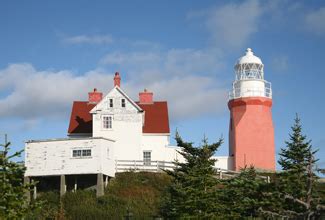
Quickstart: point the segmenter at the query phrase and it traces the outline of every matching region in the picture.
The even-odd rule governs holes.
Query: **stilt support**
[[[103,175],[102,173],[98,173],[97,176],[97,185],[96,196],[99,197],[104,195],[104,186]]]
[[[29,188],[27,191],[26,189],[25,196],[26,198],[28,203],[29,203],[31,199],[30,190]],[[26,177],[28,176],[24,177],[24,184],[30,184],[30,177]]]
[[[65,175],[61,175],[60,178],[60,196],[62,197],[66,192],[66,182]]]
[[[35,184],[33,190],[33,199],[36,200],[37,198],[37,187],[34,180],[32,180],[32,183]]]
[[[75,193],[77,190],[77,177],[75,177],[74,191]]]
[[[106,174],[105,179],[105,189],[108,185],[108,178],[109,178]]]

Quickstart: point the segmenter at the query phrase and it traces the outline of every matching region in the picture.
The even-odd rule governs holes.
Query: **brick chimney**
[[[120,87],[121,79],[119,72],[116,72],[114,78],[114,88],[116,86]]]
[[[103,93],[99,92],[98,93],[96,88],[94,88],[93,92],[89,92],[88,95],[89,99],[89,103],[95,104],[99,103],[102,99],[103,97]]]
[[[153,93],[148,91],[146,90],[148,89],[144,89],[144,91],[139,93],[139,103],[142,104],[153,104]]]

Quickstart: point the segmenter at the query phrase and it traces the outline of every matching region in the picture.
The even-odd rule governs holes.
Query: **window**
[[[113,99],[109,99],[109,107],[112,108],[113,106]]]
[[[81,155],[81,150],[73,150],[73,157],[80,157]]]
[[[89,149],[85,150],[82,150],[82,155],[83,157],[87,157],[91,156],[91,150]]]
[[[72,157],[76,158],[91,157],[91,149],[85,149],[81,150],[79,149],[77,150],[73,150],[72,155]]]
[[[112,127],[112,116],[103,116],[103,128],[106,129],[111,129]]]
[[[126,106],[125,99],[122,99],[121,102],[121,106],[124,107]]]
[[[149,151],[143,151],[143,157],[144,165],[148,166],[151,165],[151,152]]]

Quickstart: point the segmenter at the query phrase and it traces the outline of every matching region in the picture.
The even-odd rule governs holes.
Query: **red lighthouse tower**
[[[252,165],[256,168],[262,170],[275,170],[275,158],[274,133],[271,110],[272,104],[272,95],[271,84],[264,79],[264,66],[260,58],[254,55],[251,49],[248,48],[245,55],[238,60],[235,66],[235,71],[236,77],[233,83],[233,88],[229,95],[229,100],[228,105],[230,112],[229,141],[229,155],[234,157],[234,169],[238,170],[243,167]]]

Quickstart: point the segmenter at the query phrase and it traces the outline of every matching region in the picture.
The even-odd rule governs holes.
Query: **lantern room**
[[[272,92],[270,83],[264,80],[264,66],[260,58],[254,55],[253,51],[248,47],[245,55],[238,59],[237,63],[235,65],[235,75],[236,75],[232,90],[229,95],[229,100],[233,99],[245,97],[261,97],[272,98]]]

